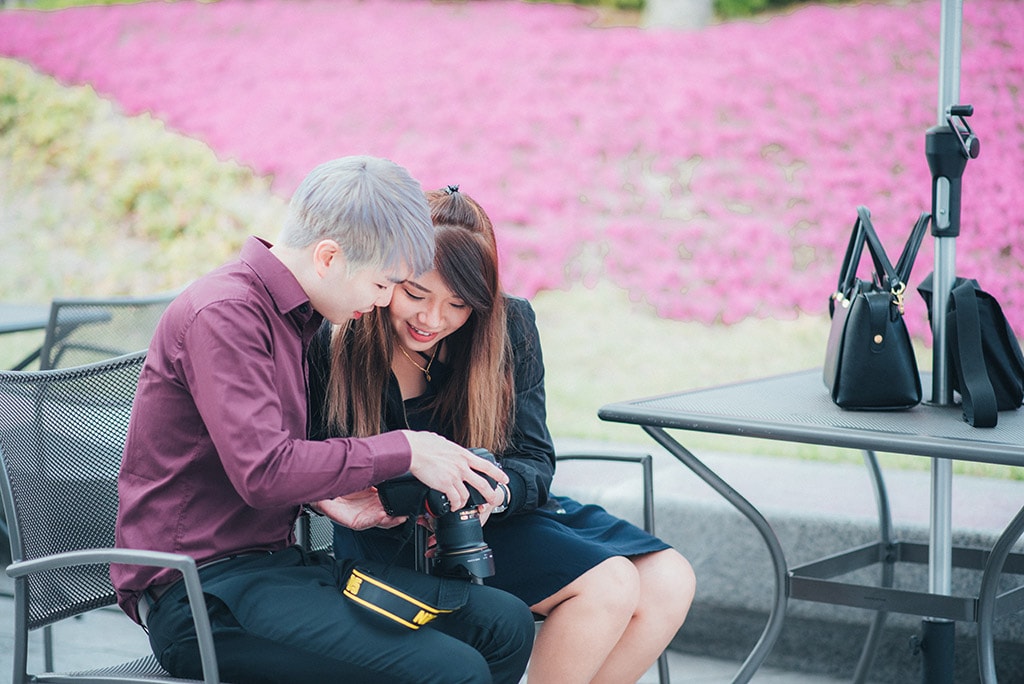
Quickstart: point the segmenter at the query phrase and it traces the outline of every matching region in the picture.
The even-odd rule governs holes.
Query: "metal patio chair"
[[[157,323],[168,305],[178,293],[174,292],[144,297],[80,298],[54,298],[51,303],[50,317],[39,353],[39,368],[43,370],[84,365],[128,353],[148,347]]]
[[[15,581],[13,684],[44,682],[172,682],[197,681],[172,678],[151,655],[131,662],[86,672],[54,674],[51,653],[47,648],[45,672],[29,674],[27,658],[29,632],[115,603],[116,599],[108,574],[111,562],[174,568],[183,574],[195,621],[205,684],[218,684],[219,677],[206,606],[194,560],[184,555],[113,547],[118,502],[117,480],[133,399],[146,352],[140,351],[89,365],[65,369],[33,371],[0,371],[0,490],[9,525],[13,561],[6,571]]]
[[[78,298],[54,298],[51,303],[48,321],[41,346],[16,365],[13,370],[25,370],[38,361],[38,369],[45,370],[83,365],[147,348],[159,319],[170,302],[178,294],[174,292],[142,297]],[[5,518],[0,510],[0,544],[8,545],[8,534]]]

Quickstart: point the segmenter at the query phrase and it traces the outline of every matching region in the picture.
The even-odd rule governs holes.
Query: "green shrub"
[[[275,237],[284,213],[285,202],[270,193],[269,180],[234,162],[219,160],[205,143],[169,132],[163,123],[147,115],[128,118],[121,116],[110,102],[98,97],[90,87],[66,87],[14,60],[0,59],[0,179],[0,203],[8,208],[1,219],[11,257],[0,275],[0,297],[44,302],[57,295],[145,293],[176,288],[232,256],[249,233]]]
[[[60,9],[68,7],[94,5],[134,4],[139,2],[143,2],[148,0],[19,0],[8,0],[9,4],[16,6],[29,7],[33,9],[45,10]]]

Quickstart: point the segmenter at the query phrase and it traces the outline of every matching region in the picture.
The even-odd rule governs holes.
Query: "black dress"
[[[631,557],[671,548],[664,541],[594,505],[586,505],[550,492],[555,465],[553,444],[546,424],[544,368],[534,311],[526,299],[507,296],[508,329],[514,357],[516,394],[514,426],[509,450],[496,456],[510,479],[511,505],[504,513],[492,516],[484,527],[484,539],[494,554],[495,575],[485,580],[485,584],[509,591],[531,606],[548,597],[606,559],[618,556]],[[374,529],[357,533],[336,525],[335,555],[362,557],[414,567],[413,523],[389,530]],[[388,429],[429,430],[447,436],[452,432],[434,420],[427,406],[437,387],[450,380],[451,369],[435,360],[427,393],[403,403],[397,381],[392,375],[387,391],[384,423]],[[311,412],[324,437],[320,413],[327,380],[325,333],[311,347]]]

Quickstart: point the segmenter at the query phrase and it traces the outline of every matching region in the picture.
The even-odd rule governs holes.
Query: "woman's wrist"
[[[503,497],[501,504],[494,507],[491,512],[494,514],[498,514],[504,512],[508,507],[511,497],[511,492],[508,486],[502,483],[497,483],[496,487],[502,491]]]

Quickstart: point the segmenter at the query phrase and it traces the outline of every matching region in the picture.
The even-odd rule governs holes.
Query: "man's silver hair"
[[[368,156],[350,156],[323,163],[308,174],[293,194],[280,239],[284,245],[293,248],[303,248],[324,239],[333,239],[341,246],[350,268],[371,267],[389,269],[407,265],[418,275],[433,268],[434,233],[428,205],[420,185],[405,168],[389,160]]]

